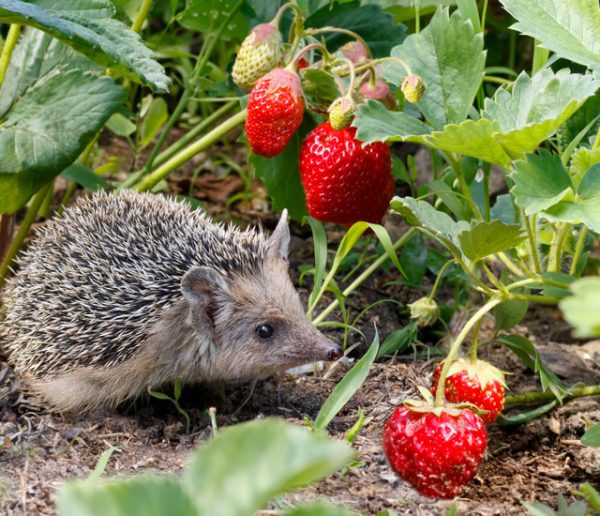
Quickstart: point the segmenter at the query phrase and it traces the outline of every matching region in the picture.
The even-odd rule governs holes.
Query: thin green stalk
[[[4,258],[0,264],[0,288],[2,288],[11,265],[38,214],[41,206],[49,191],[53,186],[53,182],[51,182],[36,193],[30,205],[24,219],[19,228]]]
[[[484,202],[484,221],[490,221],[491,216],[490,197],[489,183],[490,181],[490,173],[491,165],[487,163],[483,163],[483,169]]]
[[[143,0],[142,4],[139,9],[135,19],[130,29],[134,32],[139,33],[141,29],[143,24],[147,17],[151,9],[154,0]]]
[[[4,44],[0,56],[0,87],[4,80],[7,69],[9,65],[13,50],[18,40],[20,34],[21,24],[11,24]]]
[[[483,77],[483,81],[486,82],[494,83],[502,85],[510,85],[514,82],[513,81],[503,78],[495,76],[486,75]]]
[[[433,300],[436,292],[441,282],[441,280],[446,270],[451,264],[455,263],[455,259],[451,259],[446,262],[440,269],[436,277],[436,279],[433,286],[431,291],[428,297],[430,299],[428,300]]]
[[[587,226],[583,225],[578,238],[574,254],[573,259],[569,272],[570,275],[574,275],[584,246],[585,240],[588,230]]]
[[[47,193],[39,210],[39,214],[42,218],[46,219],[50,216],[51,206],[54,195],[54,189],[55,179],[52,179],[51,183],[52,187],[48,189]]]
[[[155,165],[159,165],[163,163],[192,141],[202,134],[207,128],[226,114],[239,104],[236,99],[225,104],[205,118],[179,139],[172,145],[166,149],[155,158]]]
[[[77,188],[77,181],[71,181],[64,194],[55,212],[57,215],[61,215],[70,199],[71,199]]]
[[[506,406],[510,406],[548,401],[556,399],[555,395],[550,390],[542,392],[540,391],[532,391],[524,393],[506,396],[504,401]],[[565,397],[563,401],[568,399],[575,398],[600,395],[600,385],[594,385],[592,386],[587,386],[574,389]]]
[[[320,28],[312,29],[308,29],[304,31],[304,35],[316,35],[331,32],[344,34],[350,36],[361,43],[364,47],[368,53],[368,57],[371,58],[372,56],[370,49],[367,43],[361,36],[354,32],[350,30],[337,27],[327,26]]]
[[[533,54],[532,71],[532,75],[541,69],[542,69],[548,60],[549,54],[549,50],[545,48],[540,47],[537,40],[533,39],[534,50]]]
[[[485,34],[485,25],[487,16],[488,6],[488,0],[484,0],[483,5],[483,7],[481,17],[481,32]]]
[[[519,276],[524,276],[525,272],[516,264],[503,252],[498,252],[497,255],[500,260],[514,275]]]
[[[561,268],[562,250],[566,239],[570,230],[570,224],[566,223],[560,223],[555,231],[548,255],[548,259],[547,270],[550,272],[559,272]]]
[[[530,218],[525,213],[523,218],[527,233],[530,247],[530,251],[533,263],[533,268],[536,273],[541,273],[541,266],[538,253],[536,234],[536,216],[534,215]]]
[[[216,44],[220,39],[225,29],[242,5],[245,0],[239,0],[230,12],[208,44],[203,45],[202,50],[198,56],[192,75],[191,79],[187,84],[174,110],[162,131],[143,169],[143,174],[148,174],[152,169],[155,160],[168,135],[186,109],[189,100],[195,94],[198,82],[197,80],[203,72],[206,64]]]
[[[342,292],[344,298],[350,295],[355,290],[389,258],[388,253],[385,253],[379,257],[359,276]],[[338,298],[331,303],[313,320],[313,324],[317,325],[325,319],[339,304]],[[410,240],[416,231],[416,228],[411,228],[393,244],[393,250],[396,251]]]
[[[415,0],[414,2],[415,16],[415,33],[419,34],[420,30],[420,0]]]
[[[477,360],[478,339],[481,328],[483,322],[483,318],[480,318],[477,323],[473,331],[473,337],[470,352],[470,356],[471,362],[475,363]]]
[[[442,406],[444,402],[444,387],[446,378],[451,365],[455,358],[462,343],[469,333],[482,317],[503,301],[503,296],[494,296],[485,303],[467,322],[455,339],[444,362],[437,387],[435,402],[435,406]]]
[[[152,188],[160,181],[165,178],[174,170],[197,154],[213,144],[243,122],[246,117],[246,109],[234,115],[201,138],[189,146],[183,149],[155,170],[143,178],[135,187],[137,191],[146,191]]]

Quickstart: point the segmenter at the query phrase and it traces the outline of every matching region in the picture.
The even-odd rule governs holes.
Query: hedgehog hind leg
[[[143,386],[131,382],[131,378],[123,377],[118,378],[108,373],[107,369],[102,369],[87,367],[81,367],[65,373],[41,379],[30,379],[28,383],[32,390],[48,402],[48,408],[60,412],[76,412],[87,413],[103,409],[113,409],[121,402],[134,397],[144,392]]]

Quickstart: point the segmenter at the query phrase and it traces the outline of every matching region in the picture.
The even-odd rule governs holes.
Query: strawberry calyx
[[[452,362],[448,371],[447,378],[462,371],[466,371],[469,376],[478,380],[482,388],[483,388],[497,381],[503,388],[508,389],[505,380],[505,373],[488,362],[477,359],[475,361],[459,358]]]
[[[453,403],[446,401],[440,405],[436,404],[433,395],[430,390],[422,386],[417,387],[423,399],[407,399],[400,404],[412,412],[425,413],[432,413],[439,417],[443,412],[453,417],[457,417],[465,410],[469,410],[480,416],[489,411],[483,410],[472,403],[468,402]]]
[[[301,95],[301,82],[298,74],[286,67],[287,68],[275,68],[265,75],[261,80],[269,82],[267,93],[271,94],[279,90],[284,89],[288,90],[296,101]]]

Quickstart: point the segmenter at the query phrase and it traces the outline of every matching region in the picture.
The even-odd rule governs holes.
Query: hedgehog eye
[[[260,324],[256,329],[256,334],[259,338],[263,339],[267,339],[271,338],[274,332],[273,327],[267,324]]]

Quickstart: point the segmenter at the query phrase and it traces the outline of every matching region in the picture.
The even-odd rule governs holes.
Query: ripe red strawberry
[[[305,59],[304,58],[300,58],[297,63],[297,71],[300,72],[301,70],[310,66],[309,62]]]
[[[321,124],[308,134],[301,146],[299,165],[302,182],[305,190],[307,207],[311,216],[318,220],[333,222],[349,226],[358,221],[380,223],[389,206],[394,190],[394,183],[391,173],[391,159],[389,147],[385,143],[377,142],[363,147],[361,142],[355,138],[356,130],[353,126],[334,131],[329,122]]]
[[[282,152],[302,122],[304,111],[304,103],[301,92],[301,83],[298,75],[290,70],[280,68],[276,68],[260,79],[250,93],[248,101],[245,128],[249,144],[253,153],[272,158]]]
[[[410,483],[423,495],[435,498],[454,498],[473,477],[483,459],[487,443],[487,436],[484,425],[480,417],[469,410],[454,408],[432,409],[427,411],[413,410],[406,406],[399,406],[385,424],[383,432],[385,453],[392,467],[401,478]]]
[[[486,412],[480,413],[481,417],[486,424],[494,422],[502,411],[504,406],[505,381],[502,371],[482,360],[471,361],[463,359],[458,359],[453,362],[449,370],[446,380],[444,393],[447,401],[454,403],[471,403]],[[443,365],[443,362],[436,365],[432,380],[432,392],[435,394]]]

